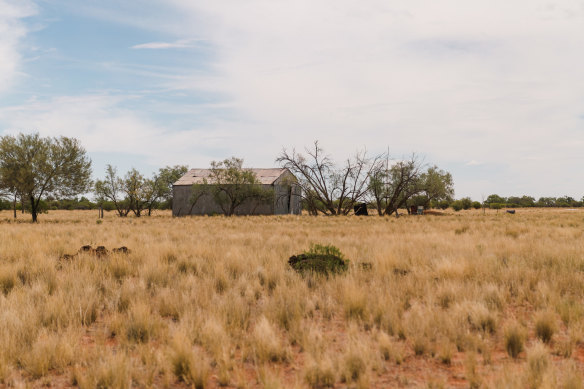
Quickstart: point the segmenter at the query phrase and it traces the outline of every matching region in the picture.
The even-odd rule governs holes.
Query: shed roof
[[[251,168],[246,170],[252,171],[256,176],[260,183],[269,185],[273,184],[276,180],[284,174],[287,173],[291,174],[287,168]],[[209,177],[211,173],[211,169],[199,169],[195,168],[190,170],[172,185],[177,186],[190,185],[203,183],[203,179]]]

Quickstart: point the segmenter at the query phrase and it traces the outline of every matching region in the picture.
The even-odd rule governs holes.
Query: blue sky
[[[123,172],[133,166],[147,174],[165,165],[183,164],[206,168],[211,160],[241,156],[249,167],[270,167],[283,147],[300,149],[316,140],[338,161],[364,147],[372,154],[388,150],[395,159],[414,152],[454,174],[457,197],[468,196],[478,199],[487,194],[582,197],[584,193],[584,77],[584,1],[497,0],[485,1],[430,0],[357,2],[350,0],[214,0],[150,0],[121,2],[109,0],[0,0],[0,134],[37,131],[45,136],[72,135],[80,139],[94,162],[94,175],[99,178],[108,162]]]

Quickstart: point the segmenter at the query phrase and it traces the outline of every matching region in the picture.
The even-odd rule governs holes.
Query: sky
[[[106,164],[117,166],[120,173],[134,167],[148,175],[166,165],[184,164],[193,167],[208,167],[211,161],[236,156],[244,159],[246,167],[273,167],[282,148],[301,150],[317,141],[339,163],[363,148],[373,155],[387,151],[396,161],[415,152],[426,162],[452,173],[457,197],[469,196],[478,201],[490,194],[583,197],[584,185],[584,0],[441,0],[367,0],[127,0],[0,0],[0,135],[37,132],[44,136],[69,136],[79,138],[93,162],[94,177],[103,177]]]

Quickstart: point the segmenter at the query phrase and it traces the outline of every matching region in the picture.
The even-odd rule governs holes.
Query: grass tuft
[[[553,314],[549,312],[545,312],[537,315],[535,325],[535,332],[537,337],[543,342],[547,344],[551,342],[553,336],[556,331],[556,323],[555,318]]]
[[[525,337],[523,332],[516,323],[508,328],[505,334],[504,338],[505,344],[505,348],[507,352],[512,358],[516,359],[523,350],[524,346]]]

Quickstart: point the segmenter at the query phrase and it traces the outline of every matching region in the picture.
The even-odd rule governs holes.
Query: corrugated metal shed
[[[176,186],[190,186],[194,184],[199,184],[203,183],[203,179],[209,177],[211,173],[211,169],[195,169],[190,170],[173,184]],[[247,169],[248,170],[254,172],[261,184],[268,185],[272,184],[281,176],[289,170],[282,168],[269,168],[263,169],[255,168]]]

